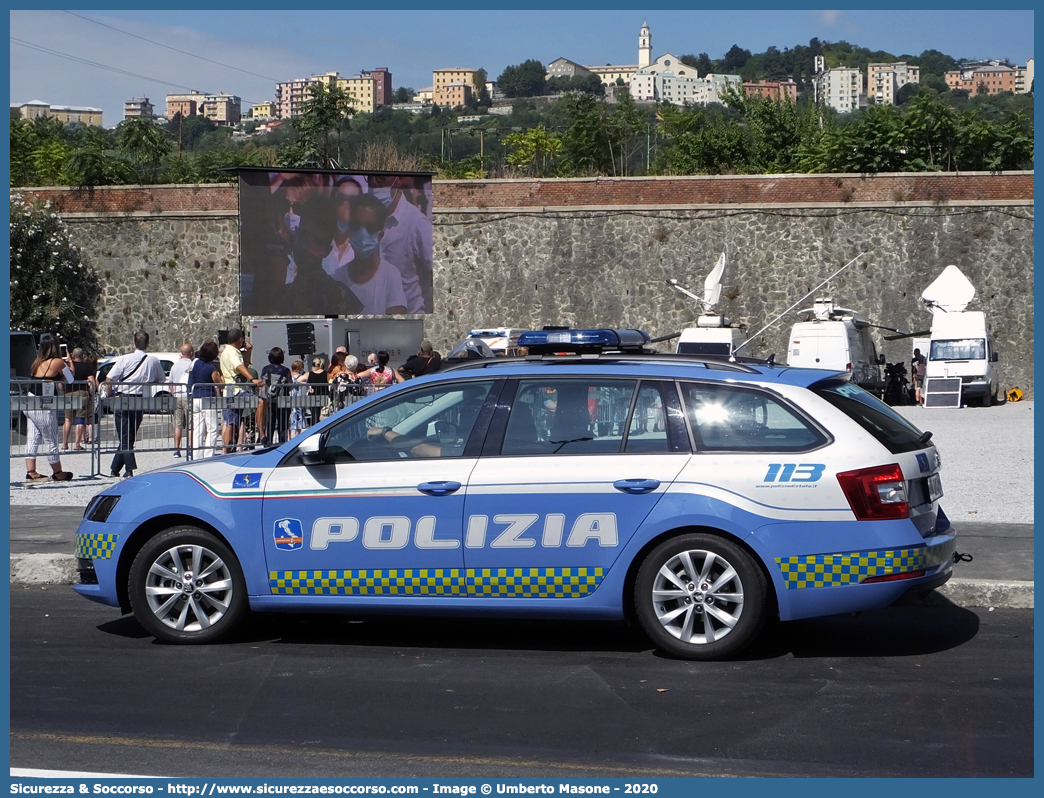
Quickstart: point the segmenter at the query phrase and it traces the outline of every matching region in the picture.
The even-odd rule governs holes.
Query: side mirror
[[[991,362],[997,362],[999,361],[999,357],[998,353],[994,351],[994,352],[991,353],[991,357],[990,358]]]
[[[304,465],[309,466],[321,465],[325,462],[326,448],[326,435],[322,433],[306,438],[298,447],[298,452]]]
[[[880,365],[886,365],[886,359],[885,355],[882,354],[877,356],[877,364]]]

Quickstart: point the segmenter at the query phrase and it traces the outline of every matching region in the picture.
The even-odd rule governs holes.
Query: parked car
[[[729,656],[749,645],[772,616],[787,620],[875,609],[946,582],[952,571],[957,537],[942,508],[941,461],[931,438],[841,373],[646,351],[647,335],[638,331],[560,330],[523,333],[529,359],[481,358],[377,392],[277,447],[168,467],[112,485],[92,501],[77,532],[78,594],[134,614],[149,633],[167,642],[200,643],[217,640],[235,628],[248,610],[430,613],[635,620],[657,646],[677,656],[703,660]]]

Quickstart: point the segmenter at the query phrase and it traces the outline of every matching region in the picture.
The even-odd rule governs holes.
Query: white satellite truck
[[[982,407],[997,402],[999,389],[996,364],[999,358],[985,313],[966,309],[975,297],[976,289],[963,273],[954,265],[948,265],[936,279],[922,292],[921,301],[932,315],[928,347],[924,390],[925,407],[960,407],[963,403],[978,402]]]
[[[811,319],[793,324],[788,342],[787,364],[794,367],[824,369],[848,373],[851,382],[880,397],[884,395],[885,381],[881,367],[885,362],[884,356],[879,356],[870,332],[872,324],[853,310],[835,306],[831,298],[816,298],[812,308],[800,311],[801,314],[811,314]]]
[[[726,358],[731,358],[742,343],[745,326],[733,326],[730,319],[721,314],[712,313],[719,302],[726,266],[726,256],[723,251],[715,266],[705,279],[703,298],[678,285],[678,280],[670,279],[665,282],[675,290],[696,301],[704,312],[696,318],[696,326],[682,329],[678,336],[677,353]]]

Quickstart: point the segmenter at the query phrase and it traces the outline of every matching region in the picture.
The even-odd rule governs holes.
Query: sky
[[[83,10],[10,11],[10,85],[12,105],[37,99],[54,105],[83,105],[102,108],[106,128],[121,122],[124,101],[146,95],[163,114],[166,95],[195,89],[205,93],[225,92],[242,97],[244,113],[252,104],[274,99],[276,82],[336,71],[346,77],[379,66],[390,68],[394,88],[431,86],[433,69],[452,67],[484,68],[493,80],[508,66],[533,58],[546,64],[561,56],[585,65],[637,64],[637,39],[643,21],[650,25],[654,58],[668,51],[676,55],[705,53],[720,59],[733,44],[757,54],[773,44],[780,49],[807,44],[811,38],[849,43],[899,56],[934,49],[957,58],[1005,58],[1022,66],[1033,54],[1033,12],[997,10],[872,11],[554,10],[502,11],[470,10],[191,11]]]

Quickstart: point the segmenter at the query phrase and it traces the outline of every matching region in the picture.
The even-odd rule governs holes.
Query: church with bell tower
[[[604,85],[608,86],[616,84],[619,79],[626,85],[630,84],[631,79],[638,70],[651,64],[653,60],[652,55],[652,41],[651,32],[647,22],[643,22],[638,35],[638,63],[630,65],[616,65],[608,64],[604,66],[587,66],[586,69],[590,72],[598,75]]]

